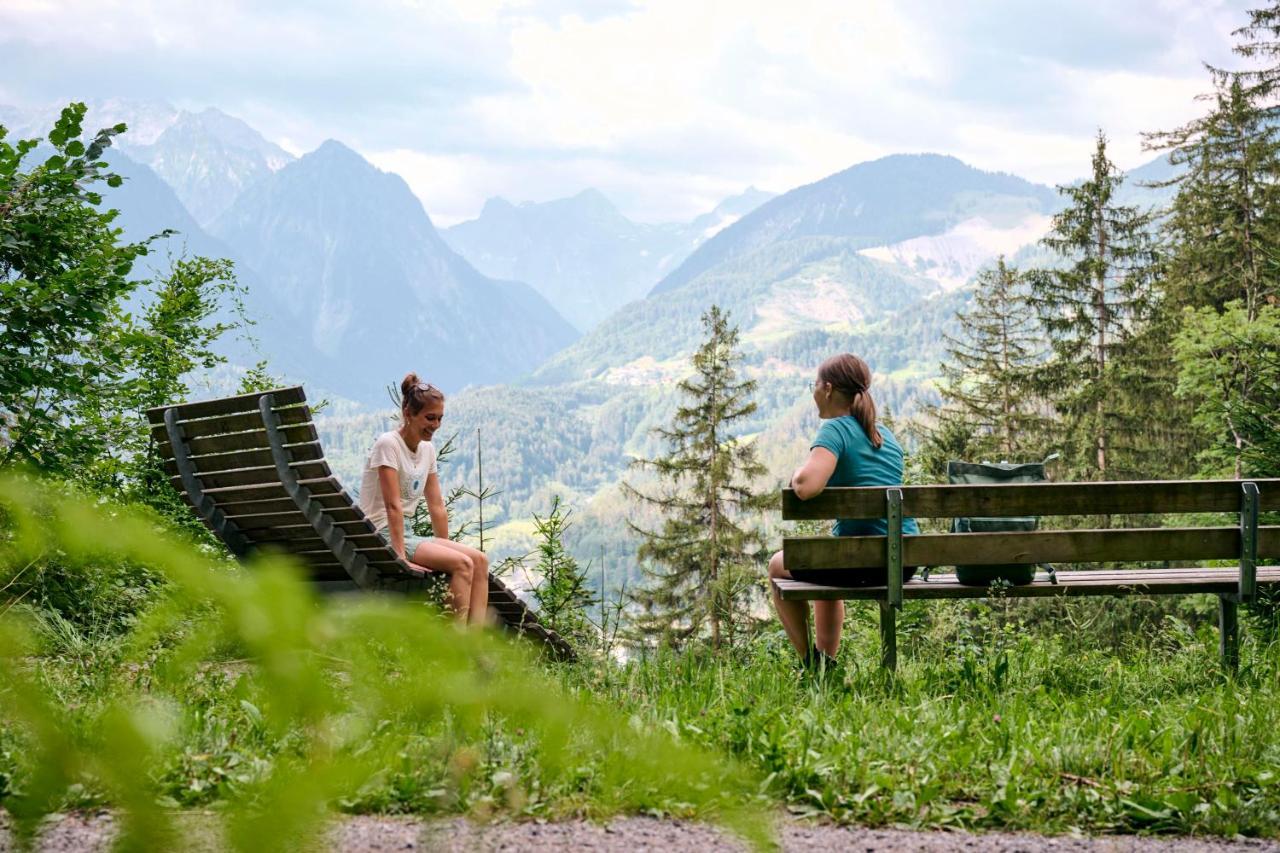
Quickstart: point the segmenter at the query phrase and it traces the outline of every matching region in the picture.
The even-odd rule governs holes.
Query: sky
[[[0,103],[26,108],[97,98],[157,99],[191,110],[214,106],[236,116],[296,155],[334,137],[408,182],[438,225],[476,217],[487,197],[543,201],[598,187],[634,220],[685,221],[751,185],[781,193],[871,158],[902,152],[949,153],[975,166],[1048,183],[1066,183],[1085,173],[1098,128],[1108,134],[1113,161],[1128,169],[1154,157],[1142,149],[1141,132],[1171,128],[1202,113],[1208,76],[1201,63],[1234,66],[1232,33],[1259,0],[634,0],[271,0],[0,0]]]

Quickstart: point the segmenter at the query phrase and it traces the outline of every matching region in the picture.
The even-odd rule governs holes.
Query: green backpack
[[[1045,466],[1052,456],[1041,463],[973,463],[950,461],[947,465],[948,482],[954,484],[995,484],[1046,482]],[[1037,567],[1034,563],[1010,565],[992,565],[956,566],[957,580],[964,585],[989,586],[994,580],[1003,580],[1016,585],[1030,584],[1034,578]],[[953,520],[952,529],[953,533],[1034,531],[1038,528],[1039,516],[1016,517],[958,517]],[[1056,582],[1052,567],[1047,566],[1052,580]]]

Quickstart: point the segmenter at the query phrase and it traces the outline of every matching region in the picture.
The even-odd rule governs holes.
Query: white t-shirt
[[[398,430],[383,433],[375,442],[366,460],[362,474],[360,493],[360,508],[379,530],[387,526],[387,512],[380,485],[379,468],[385,466],[393,467],[398,475],[401,506],[406,520],[411,519],[424,494],[427,477],[436,471],[436,451],[431,441],[420,441],[415,453],[409,450]]]

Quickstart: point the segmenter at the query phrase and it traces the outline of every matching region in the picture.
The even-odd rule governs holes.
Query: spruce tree
[[[1030,380],[1044,356],[1043,335],[1030,304],[1026,278],[1000,255],[994,267],[985,268],[976,279],[976,288],[971,306],[956,315],[962,331],[958,337],[945,336],[948,357],[941,365],[942,380],[938,388],[944,403],[936,412],[939,421],[964,424],[971,436],[966,451],[978,457],[1021,461],[1029,454],[1039,454],[1046,420]]]
[[[1256,318],[1258,309],[1277,293],[1275,265],[1280,232],[1277,180],[1280,175],[1280,134],[1268,110],[1255,103],[1240,76],[1215,71],[1214,106],[1208,114],[1173,131],[1148,135],[1148,146],[1169,150],[1170,162],[1186,169],[1168,182],[1179,190],[1163,227],[1172,245],[1163,289],[1175,307],[1212,307],[1221,311],[1230,300],[1241,300],[1250,319]]]
[[[748,524],[750,517],[769,506],[771,498],[752,490],[751,481],[765,473],[753,446],[735,437],[733,428],[756,411],[754,381],[739,378],[738,331],[716,305],[701,317],[707,337],[692,357],[693,375],[677,385],[682,399],[671,426],[654,430],[669,448],[667,455],[635,462],[638,467],[658,475],[658,491],[649,493],[624,482],[624,491],[642,504],[652,506],[664,517],[660,529],[648,530],[628,520],[629,527],[643,539],[637,554],[644,563],[645,582],[631,597],[636,610],[631,621],[635,636],[649,643],[659,639],[675,644],[706,634],[715,648],[732,639],[749,615],[750,598],[759,585],[742,583],[746,568],[757,563],[764,544],[763,533]]]
[[[585,571],[565,547],[564,538],[570,525],[569,512],[562,507],[559,495],[553,497],[550,512],[544,517],[533,515],[537,538],[537,569],[541,579],[533,591],[541,621],[577,647],[584,648],[596,633],[587,617],[587,608],[592,599]]]
[[[1148,135],[1148,146],[1168,150],[1170,161],[1184,169],[1166,184],[1178,189],[1164,228],[1170,247],[1167,273],[1163,282],[1165,301],[1178,329],[1167,340],[1179,339],[1180,396],[1192,408],[1191,422],[1203,428],[1201,457],[1213,474],[1226,468],[1241,476],[1246,449],[1253,444],[1226,413],[1257,400],[1258,374],[1267,364],[1258,361],[1256,347],[1240,345],[1269,327],[1264,314],[1274,309],[1280,289],[1276,266],[1280,253],[1280,108],[1277,104],[1280,67],[1235,72],[1211,67],[1213,91],[1203,99],[1211,104],[1207,114],[1171,131]],[[1280,3],[1250,13],[1251,24],[1237,31],[1243,42],[1235,50],[1243,56],[1275,60],[1280,56]],[[1198,388],[1188,383],[1212,375],[1214,380]]]
[[[1079,184],[1057,188],[1069,205],[1057,215],[1042,242],[1064,262],[1063,267],[1029,271],[1031,297],[1047,335],[1052,357],[1036,371],[1036,385],[1051,403],[1059,418],[1055,437],[1071,477],[1105,480],[1131,466],[1124,464],[1146,417],[1143,405],[1133,398],[1144,390],[1124,381],[1113,364],[1148,321],[1153,304],[1151,281],[1157,254],[1150,230],[1152,216],[1135,207],[1118,204],[1115,197],[1124,177],[1107,156],[1105,136],[1099,131],[1090,176]]]

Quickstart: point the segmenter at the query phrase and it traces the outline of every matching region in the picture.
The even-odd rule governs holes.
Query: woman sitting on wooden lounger
[[[904,453],[889,429],[876,424],[876,407],[868,391],[872,377],[867,363],[857,356],[847,353],[828,358],[819,368],[813,390],[814,403],[823,422],[813,442],[808,460],[792,476],[791,487],[802,501],[820,494],[828,486],[889,486],[903,484]],[[772,600],[789,639],[807,666],[832,662],[838,650],[844,616],[844,601],[814,601],[815,646],[808,646],[809,603],[805,601],[783,601],[770,583]],[[782,552],[776,552],[769,562],[769,576],[840,586],[874,586],[888,582],[884,570],[786,570]],[[831,530],[835,536],[886,535],[887,520],[839,519]],[[915,519],[903,519],[903,533],[919,533]],[[914,573],[914,568],[904,567],[904,581]]]
[[[449,575],[449,605],[461,621],[471,624],[484,624],[488,601],[489,561],[483,552],[448,539],[448,519],[436,470],[436,451],[431,441],[443,418],[445,398],[441,391],[410,373],[402,380],[402,415],[400,428],[382,434],[373,445],[363,468],[359,506],[391,548],[418,572],[437,571]],[[407,525],[425,496],[435,537],[428,538],[414,536]]]

